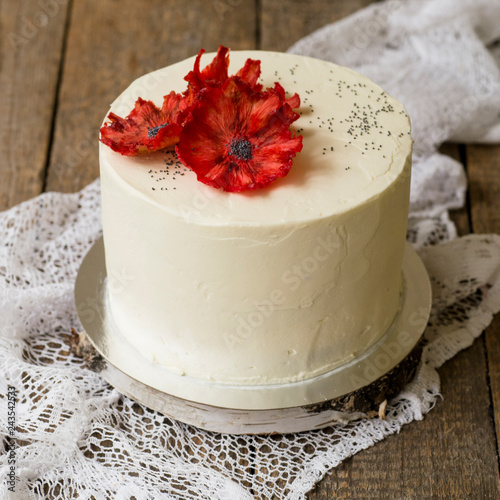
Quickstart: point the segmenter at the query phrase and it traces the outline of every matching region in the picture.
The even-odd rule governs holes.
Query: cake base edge
[[[94,347],[84,331],[77,334],[74,330],[69,342],[73,354],[83,358],[86,367],[101,374],[105,380],[127,397],[144,404],[168,417],[208,431],[239,435],[260,435],[303,432],[338,425],[365,418],[385,418],[387,402],[398,394],[414,377],[419,367],[425,342],[422,336],[410,353],[391,370],[374,381],[363,387],[348,394],[320,403],[291,408],[264,410],[244,410],[221,408],[185,400],[166,394],[161,394],[145,391],[102,357]],[[138,398],[137,389],[143,394]]]

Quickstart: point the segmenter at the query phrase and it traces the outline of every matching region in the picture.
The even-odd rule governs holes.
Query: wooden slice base
[[[243,410],[215,407],[181,399],[165,394],[160,394],[129,379],[112,365],[104,360],[95,349],[85,333],[73,333],[71,351],[85,360],[88,368],[101,373],[104,379],[124,394],[169,417],[206,430],[234,434],[265,434],[298,432],[322,428],[337,424],[342,424],[363,418],[379,417],[385,420],[385,408],[388,400],[397,395],[413,378],[420,362],[424,343],[422,338],[407,357],[386,374],[368,385],[350,393],[328,401],[292,408],[265,410]]]
[[[362,412],[367,416],[372,417],[377,415],[381,417],[384,415],[381,411],[381,405],[396,396],[414,377],[421,359],[423,347],[425,342],[422,336],[417,344],[406,358],[405,358],[387,373],[368,385],[343,396],[318,404],[306,406],[308,412],[322,412],[328,409],[344,412]]]

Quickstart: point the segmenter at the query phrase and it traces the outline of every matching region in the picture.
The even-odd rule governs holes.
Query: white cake
[[[143,356],[180,375],[227,384],[278,384],[307,379],[342,365],[372,346],[388,330],[398,311],[402,286],[401,268],[407,224],[412,144],[409,119],[403,106],[368,79],[348,69],[315,59],[272,52],[232,51],[230,73],[236,72],[248,57],[262,60],[262,81],[266,87],[277,81],[291,94],[296,92],[301,96],[300,118],[293,125],[303,136],[303,150],[295,158],[290,173],[264,189],[242,193],[228,193],[197,182],[195,173],[180,164],[173,153],[160,152],[140,157],[125,157],[100,144],[103,229],[108,280],[107,307],[114,324]],[[111,111],[125,117],[139,96],[161,105],[163,95],[172,90],[182,92],[187,87],[183,78],[193,66],[194,57],[137,79],[112,105]],[[202,68],[215,56],[207,53],[202,57]]]

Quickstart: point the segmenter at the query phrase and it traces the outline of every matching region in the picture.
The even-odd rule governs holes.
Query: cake
[[[349,362],[374,345],[390,327],[401,305],[402,266],[408,213],[412,142],[409,118],[403,106],[368,78],[335,64],[296,55],[259,51],[232,51],[230,73],[242,67],[247,58],[261,59],[263,87],[272,87],[277,81],[289,92],[301,96],[300,117],[292,126],[303,136],[303,146],[287,176],[262,189],[233,194],[198,182],[195,173],[181,164],[172,150],[134,157],[125,157],[100,144],[103,233],[107,274],[106,308],[114,325],[139,354],[181,376],[230,385],[284,384],[309,379]],[[124,117],[139,96],[159,104],[168,91],[182,92],[187,86],[183,78],[193,66],[194,57],[140,77],[115,100],[110,111]],[[201,64],[207,64],[215,54],[204,54]]]

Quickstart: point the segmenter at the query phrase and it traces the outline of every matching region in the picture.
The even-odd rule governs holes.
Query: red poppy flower
[[[164,97],[164,101],[161,109],[157,108],[154,103],[139,98],[136,102],[133,111],[124,119],[111,112],[108,116],[110,123],[106,124],[100,129],[101,135],[100,141],[125,156],[133,156],[144,153],[148,153],[162,149],[175,144],[179,141],[182,121],[187,111],[188,103],[183,95],[172,92]]]
[[[229,191],[241,191],[264,187],[279,177],[283,177],[290,171],[294,155],[302,149],[302,136],[293,137],[289,128],[291,123],[299,117],[285,100],[284,93],[277,89],[269,89],[264,92],[257,92],[247,83],[236,77],[230,77],[222,86],[208,87],[199,93],[198,99],[184,125],[176,151],[182,163],[196,172],[198,180],[206,184]]]
[[[211,63],[206,66],[203,70],[200,70],[200,65],[201,57],[205,50],[201,49],[198,54],[195,61],[193,70],[186,75],[185,79],[189,84],[187,94],[191,95],[195,95],[204,88],[222,85],[228,78],[229,56],[229,48],[220,45],[216,55]],[[235,74],[241,79],[251,85],[254,90],[258,91],[262,90],[262,84],[256,84],[261,72],[259,60],[253,60],[249,58],[241,69]]]

